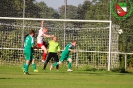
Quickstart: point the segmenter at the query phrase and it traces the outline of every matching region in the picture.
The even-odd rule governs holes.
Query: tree
[[[85,19],[85,15],[87,11],[88,12],[89,11],[92,4],[93,3],[87,0],[85,0],[82,6],[81,3],[79,6],[78,4],[78,9],[77,14],[78,14],[76,18],[81,19]]]
[[[46,18],[47,16],[47,12],[48,6],[42,1],[40,2],[36,2],[35,4],[39,7],[41,11],[39,13],[41,18]]]
[[[25,17],[31,17],[35,18],[40,17],[40,14],[39,14],[41,10],[42,9],[38,8],[38,6],[33,2],[36,0],[24,0],[26,1],[25,6],[26,4],[25,11]]]
[[[59,13],[52,8],[50,7],[48,7],[47,12],[47,18],[52,18],[59,19],[60,15],[59,17]]]
[[[37,3],[39,2],[35,3],[38,7],[39,7],[41,11],[38,13],[42,16],[39,17],[44,18],[57,18],[58,20],[59,16],[59,15],[57,11],[56,11],[52,8],[47,6],[45,2],[41,1],[42,2]]]
[[[0,16],[3,17],[3,16],[6,17],[23,17],[23,8],[24,4],[23,0],[1,0],[0,3],[1,1],[0,6],[1,6],[0,9]],[[25,17],[39,17],[39,14],[38,13],[40,10],[34,3],[35,0],[25,0]]]
[[[22,9],[19,8],[22,6],[20,2],[19,5],[19,7],[17,8],[18,5],[16,4],[18,1],[15,2],[11,0],[1,0],[0,3],[0,16],[3,17],[16,17],[14,16],[18,17],[18,10],[17,9],[19,9],[19,12],[21,11],[22,13]],[[21,14],[21,16],[22,16],[22,15]],[[20,14],[20,13],[19,13],[19,14]]]
[[[93,20],[109,20],[110,10],[110,6],[109,8],[110,4],[107,0],[101,0],[98,2],[94,2],[93,0],[93,5],[91,5],[90,10],[86,12],[85,17],[86,19]]]
[[[66,10],[66,18],[69,19],[75,19],[77,15],[77,10],[79,9],[75,6],[71,5],[67,5]],[[65,5],[63,5],[58,9],[60,10],[60,14],[61,18],[64,18],[65,14]]]

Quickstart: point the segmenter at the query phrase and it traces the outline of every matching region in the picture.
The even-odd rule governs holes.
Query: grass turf
[[[29,71],[30,75],[24,75],[22,71],[21,67],[11,66],[12,67],[5,66],[1,66],[0,69],[0,88],[133,88],[133,74],[131,73],[118,73],[103,71],[85,71],[78,69],[76,69],[72,72],[67,72],[65,68],[60,68],[60,71],[56,71],[55,69],[51,71],[48,70],[50,69],[45,70],[41,70],[41,67],[39,67],[39,71],[38,73],[34,73],[32,68],[30,65]]]

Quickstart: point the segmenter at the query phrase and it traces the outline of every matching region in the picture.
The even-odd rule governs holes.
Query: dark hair
[[[35,31],[34,30],[30,30],[29,34],[26,34],[24,37],[24,41],[28,35],[33,33],[34,35],[35,33]]]
[[[29,34],[35,34],[35,31],[34,30],[30,30]]]

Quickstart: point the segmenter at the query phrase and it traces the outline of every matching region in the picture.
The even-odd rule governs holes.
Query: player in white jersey
[[[44,27],[44,21],[41,22],[41,27],[38,34],[37,39],[37,45],[39,49],[40,47],[43,51],[42,60],[42,62],[45,62],[47,54],[47,50],[44,44],[43,38],[46,37],[46,38],[50,37],[54,37],[54,35],[48,35],[46,34],[48,30],[48,28]]]

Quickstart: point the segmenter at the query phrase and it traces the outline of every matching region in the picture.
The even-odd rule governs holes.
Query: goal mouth
[[[75,40],[77,40],[78,44],[77,44],[76,48],[79,52],[75,55],[71,54],[75,59],[76,65],[77,67],[77,63],[80,64],[84,63],[86,61],[90,61],[93,63],[98,60],[95,58],[98,58],[100,62],[104,61],[106,62],[110,61],[111,55],[111,23],[113,22],[106,20],[82,20],[62,19],[50,19],[30,18],[24,18],[4,17],[0,17],[0,21],[1,33],[0,38],[1,36],[0,49],[0,54],[3,50],[5,52],[3,53],[2,53],[0,57],[5,58],[9,58],[11,59],[18,58],[18,59],[23,56],[23,50],[24,36],[29,33],[30,30],[35,30],[35,42],[36,42],[38,31],[40,28],[41,21],[44,20],[44,26],[48,28],[48,34],[52,34],[57,36],[59,44],[60,44],[62,50],[64,50],[64,47],[72,41]],[[40,52],[41,54],[41,50],[36,49],[36,52],[35,57],[37,57]],[[101,66],[102,67],[106,68],[106,65],[104,65],[108,63],[102,63]],[[48,42],[52,38],[45,38],[44,40]],[[10,52],[10,56],[8,56],[9,54]],[[91,60],[89,59],[90,57],[91,59]]]

